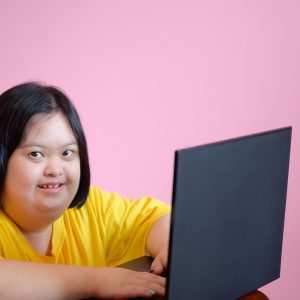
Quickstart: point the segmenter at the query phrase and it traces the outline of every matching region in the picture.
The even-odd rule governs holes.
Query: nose
[[[46,176],[55,177],[59,176],[63,174],[62,162],[57,158],[48,158],[47,161],[47,163],[44,170],[44,175]]]

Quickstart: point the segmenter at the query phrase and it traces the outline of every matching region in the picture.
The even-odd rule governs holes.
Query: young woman
[[[91,297],[120,299],[140,296],[152,298],[154,294],[165,295],[165,279],[159,276],[167,264],[168,241],[170,220],[169,215],[170,207],[157,200],[147,197],[137,200],[128,200],[116,194],[106,192],[97,187],[90,187],[90,173],[86,141],[79,117],[72,103],[62,91],[54,87],[31,82],[16,86],[3,93],[0,97],[0,269],[0,299],[79,299]],[[143,255],[149,253],[154,259],[151,273],[136,272],[114,267],[120,264]]]

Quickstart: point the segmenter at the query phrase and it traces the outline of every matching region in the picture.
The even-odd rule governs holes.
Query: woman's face
[[[68,207],[72,201],[78,189],[80,177],[80,163],[78,146],[75,138],[67,119],[61,112],[50,114],[39,114],[34,116],[28,123],[23,140],[10,157],[5,178],[3,192],[1,196],[4,211],[22,230],[27,231],[36,230],[49,225],[63,213]]]

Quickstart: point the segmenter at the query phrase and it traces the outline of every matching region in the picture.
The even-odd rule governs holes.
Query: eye
[[[35,160],[41,159],[43,156],[43,154],[41,152],[37,151],[32,151],[34,152],[30,152],[28,155],[29,157]]]
[[[69,149],[63,152],[63,156],[67,158],[71,158],[74,154],[74,151]]]

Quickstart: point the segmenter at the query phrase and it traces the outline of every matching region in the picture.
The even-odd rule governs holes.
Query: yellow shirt
[[[147,234],[153,223],[163,216],[170,212],[170,206],[163,203],[153,198],[145,197],[138,200],[128,200],[115,193],[108,193],[96,187],[91,187],[86,203],[79,209],[67,209],[61,217],[56,220],[53,224],[52,241],[52,249],[51,256],[47,256],[43,255],[34,249],[25,238],[16,224],[9,219],[4,212],[0,210],[0,256],[4,258],[35,262],[87,266],[115,266],[145,254],[145,249]]]

